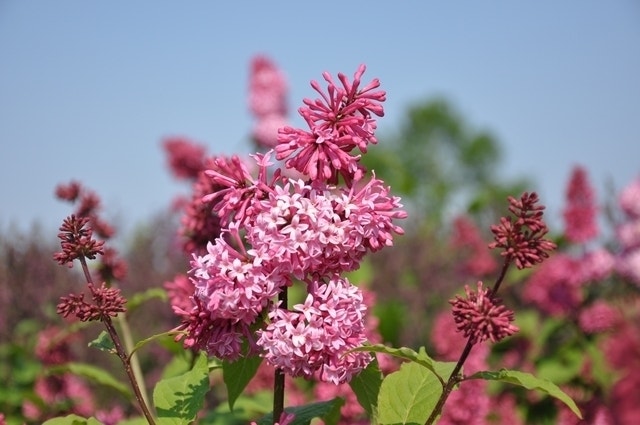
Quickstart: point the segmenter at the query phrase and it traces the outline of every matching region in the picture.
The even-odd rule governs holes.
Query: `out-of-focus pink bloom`
[[[254,57],[251,62],[249,81],[249,108],[254,115],[259,118],[274,114],[282,116],[286,115],[287,111],[286,99],[287,93],[287,87],[286,78],[271,59],[262,55]]]
[[[592,334],[606,331],[612,328],[618,321],[620,317],[618,311],[603,300],[596,300],[592,305],[581,310],[578,319],[579,326],[585,333]]]
[[[191,298],[194,292],[194,285],[187,276],[182,274],[174,277],[173,281],[164,282],[164,288],[166,289],[170,305],[175,309],[186,311],[188,311],[194,306]]]
[[[322,75],[328,84],[326,95],[315,80],[311,82],[312,87],[321,95],[321,99],[312,100],[304,99],[305,106],[298,110],[308,124],[310,131],[286,127],[280,129],[276,149],[277,159],[286,161],[286,167],[296,169],[314,180],[324,181],[330,184],[336,184],[340,174],[348,185],[362,177],[363,169],[359,162],[360,155],[350,153],[356,148],[364,154],[369,143],[377,143],[374,133],[377,124],[371,115],[383,116],[384,112],[381,104],[386,98],[385,92],[377,89],[380,85],[379,80],[375,79],[364,87],[360,88],[361,78],[366,68],[362,64],[354,75],[354,79],[351,83],[344,74],[337,74],[342,86],[338,86],[327,72]]]
[[[370,362],[372,357],[368,352],[346,352],[361,345],[366,341],[364,319],[366,307],[362,302],[362,296],[358,288],[350,284],[348,280],[336,277],[328,282],[320,284],[315,290],[311,289],[303,304],[294,305],[293,310],[277,308],[269,313],[270,322],[264,330],[258,331],[259,338],[257,343],[264,351],[264,357],[273,366],[282,368],[289,375],[310,378],[317,374],[319,380],[336,384],[347,382]],[[320,283],[310,284],[312,288]]]
[[[436,351],[443,360],[448,361],[457,361],[467,342],[467,338],[457,331],[457,326],[452,315],[447,311],[443,311],[437,315],[434,321],[431,335],[431,339],[434,345]],[[465,374],[469,375],[479,371],[487,369],[487,357],[490,350],[490,346],[486,344],[481,344],[474,347],[466,361],[464,367]]]
[[[170,169],[176,177],[181,178],[194,180],[198,177],[199,173],[203,170],[205,157],[205,147],[197,144],[185,138],[177,137],[168,138],[162,143],[167,156],[168,165]]]
[[[634,219],[640,219],[640,177],[636,177],[629,185],[624,188],[619,197],[619,204],[622,210],[626,213],[629,218]]]
[[[555,255],[536,269],[527,281],[523,294],[523,299],[534,304],[546,313],[559,316],[571,313],[583,302],[581,262],[565,254],[561,253]]]
[[[597,209],[594,191],[588,179],[586,170],[582,167],[576,166],[572,172],[566,192],[566,204],[563,214],[565,225],[565,235],[570,242],[577,243],[584,243],[594,238],[598,233],[598,229],[596,217]]]
[[[192,192],[190,200],[186,201],[183,206],[184,210],[180,222],[179,233],[183,241],[183,252],[190,254],[194,253],[200,255],[206,252],[206,247],[209,242],[214,240],[220,236],[221,232],[221,221],[219,216],[214,209],[215,202],[210,200],[204,201],[204,197],[217,192],[223,188],[214,181],[203,172],[200,172],[197,177],[192,186]],[[214,160],[209,158],[206,162],[208,168],[213,167]]]
[[[542,217],[545,206],[537,204],[539,199],[536,193],[529,194],[525,192],[519,200],[512,197],[508,197],[509,205],[509,211],[516,217],[501,217],[499,225],[492,225],[491,230],[494,234],[494,242],[489,245],[490,248],[503,248],[501,254],[509,261],[513,260],[519,269],[528,268],[540,263],[550,256],[548,252],[557,248],[554,243],[544,238],[548,230]]]
[[[258,145],[270,149],[276,147],[278,143],[278,130],[288,125],[289,123],[286,117],[278,114],[271,114],[260,118],[255,124],[252,131],[252,138]]]
[[[99,280],[109,282],[116,280],[121,281],[125,279],[128,270],[128,266],[125,260],[121,258],[116,250],[110,247],[106,247],[100,263],[97,269]]]
[[[286,100],[287,90],[286,79],[282,73],[271,60],[264,56],[256,56],[252,61],[251,65],[249,87],[249,108],[257,120],[252,132],[252,137],[258,146],[270,149],[276,146],[278,142],[278,129],[289,124],[286,118],[287,110]]]
[[[104,425],[116,425],[125,419],[125,412],[121,406],[117,405],[108,410],[99,410],[95,413],[95,417]]]
[[[629,279],[635,284],[640,286],[640,248],[635,248],[637,249],[630,250],[623,253],[618,257],[616,265],[616,269],[620,274]]]
[[[453,307],[452,312],[458,331],[463,332],[465,336],[469,338],[470,343],[475,344],[489,339],[494,342],[498,342],[504,338],[518,332],[518,328],[511,323],[514,321],[514,312],[506,308],[501,302],[501,300],[490,296],[490,292],[489,288],[483,288],[483,284],[479,281],[477,284],[477,291],[473,291],[465,284],[466,299],[457,295],[453,300],[449,301]]]
[[[632,219],[618,225],[616,229],[616,234],[619,242],[623,250],[628,250],[638,248],[640,247],[640,219]]]
[[[474,379],[468,381],[462,382],[457,390],[452,392],[448,399],[446,404],[443,409],[442,414],[437,423],[440,425],[485,425],[487,422],[486,418],[489,413],[490,399],[487,393],[487,381]]]
[[[453,247],[464,252],[466,256],[462,264],[462,270],[466,275],[473,276],[485,276],[494,273],[497,269],[497,263],[489,251],[485,242],[482,238],[479,230],[473,221],[468,216],[459,216],[453,222],[453,230],[451,239],[451,243]]]
[[[585,282],[593,281],[595,282],[603,280],[609,277],[615,268],[616,260],[614,256],[610,252],[603,248],[600,248],[586,253],[580,260],[582,275],[582,281]]]

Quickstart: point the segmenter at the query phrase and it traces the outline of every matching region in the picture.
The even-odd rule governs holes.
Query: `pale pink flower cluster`
[[[402,234],[403,230],[393,222],[406,217],[399,199],[374,175],[365,180],[363,167],[358,163],[361,154],[351,154],[353,149],[366,152],[367,144],[377,142],[373,133],[376,127],[371,115],[383,115],[384,92],[375,90],[379,85],[377,79],[360,89],[360,80],[365,69],[362,65],[356,73],[352,84],[340,73],[340,88],[326,72],[324,76],[329,85],[324,95],[316,82],[311,85],[322,95],[322,100],[306,100],[300,111],[310,127],[309,132],[288,127],[281,129],[276,149],[277,159],[287,159],[286,166],[306,175],[310,180],[286,177],[280,168],[272,170],[271,151],[253,156],[255,167],[249,167],[237,157],[215,159],[204,173],[219,190],[202,196],[202,202],[209,204],[218,217],[222,230],[221,236],[207,244],[206,252],[193,253],[189,277],[193,290],[190,309],[182,302],[174,302],[174,310],[183,317],[184,345],[232,361],[243,355],[260,353],[268,363],[294,376],[314,377],[337,384],[348,381],[371,361],[370,354],[349,352],[366,341],[364,317],[366,309],[360,290],[340,275],[345,272],[356,270],[365,255],[393,244],[393,234]],[[298,281],[307,291],[305,302],[290,307],[280,301],[285,290]],[[254,99],[251,108],[257,111],[266,106]],[[250,168],[257,170],[256,178],[250,173]],[[182,293],[176,282],[176,293]]]
[[[364,319],[366,307],[362,302],[362,295],[358,287],[350,284],[348,280],[337,277],[311,290],[304,303],[295,305],[292,310],[277,308],[269,313],[270,322],[265,329],[258,332],[259,336],[257,344],[265,350],[265,358],[273,365],[294,376],[303,376],[309,378],[318,373],[320,380],[337,384],[348,381],[370,362],[371,358],[369,353],[358,352],[346,354],[345,348],[353,348],[361,345],[366,341]]]

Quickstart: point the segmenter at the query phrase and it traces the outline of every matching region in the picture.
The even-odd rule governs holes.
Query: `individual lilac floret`
[[[386,98],[385,92],[377,89],[380,85],[379,80],[375,79],[364,87],[360,88],[361,78],[366,68],[363,64],[356,71],[352,84],[344,74],[337,74],[342,87],[337,85],[328,73],[323,73],[323,77],[328,84],[326,95],[315,80],[310,84],[322,97],[316,100],[304,99],[305,106],[300,108],[299,112],[309,126],[309,131],[294,128],[287,126],[280,129],[276,149],[277,159],[282,160],[286,159],[286,166],[297,170],[315,180],[324,181],[335,185],[338,181],[338,176],[342,175],[348,186],[362,177],[364,168],[359,164],[360,154],[350,154],[356,147],[364,154],[369,143],[377,143],[375,136],[376,123],[371,115],[384,116],[383,108],[381,104]]]
[[[473,291],[465,284],[466,299],[459,296],[449,302],[453,305],[453,314],[458,330],[464,333],[465,337],[468,337],[471,344],[475,344],[483,341],[489,339],[494,342],[499,341],[505,337],[513,334],[519,330],[516,326],[510,323],[514,321],[514,313],[501,304],[501,300],[490,296],[490,289],[484,288],[480,280],[477,284],[477,292]]]
[[[302,376],[308,378],[317,375],[320,380],[337,384],[348,381],[371,361],[371,355],[363,352],[348,352],[352,349],[362,345],[366,341],[364,318],[366,310],[360,290],[346,279],[335,277],[327,283],[323,283],[313,290],[318,281],[310,285],[311,289],[304,303],[295,305],[292,310],[277,307],[269,313],[270,322],[265,329],[258,332],[259,338],[256,344],[264,350],[263,355],[270,364],[283,370],[293,376]]]

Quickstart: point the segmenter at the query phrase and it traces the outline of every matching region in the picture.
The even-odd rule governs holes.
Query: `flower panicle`
[[[68,264],[71,268],[73,260],[80,258],[95,259],[97,255],[104,255],[104,241],[98,241],[93,238],[93,230],[87,225],[89,221],[89,217],[81,217],[74,214],[66,218],[60,228],[60,232],[57,237],[61,240],[61,251],[54,254],[54,260],[63,265]]]
[[[549,252],[557,248],[555,243],[543,237],[549,232],[547,226],[543,219],[543,211],[546,207],[538,204],[539,199],[537,193],[525,193],[518,199],[509,196],[509,210],[515,217],[501,217],[499,224],[491,226],[491,230],[494,235],[494,242],[489,244],[489,248],[503,248],[501,255],[513,260],[519,269],[529,268],[540,263],[549,257]]]
[[[453,306],[452,311],[458,331],[463,332],[472,345],[489,339],[493,342],[497,342],[519,331],[517,327],[511,323],[515,320],[514,312],[506,308],[502,303],[501,299],[491,296],[490,288],[483,288],[483,283],[478,280],[476,292],[472,290],[465,284],[466,297],[457,296],[448,302]]]
[[[92,302],[84,301],[85,294],[70,294],[66,297],[61,297],[60,302],[57,306],[57,313],[64,317],[73,316],[84,322],[89,321],[101,321],[109,317],[115,317],[118,313],[122,313],[126,312],[125,304],[126,300],[121,294],[119,289],[115,288],[109,288],[104,282],[99,288],[95,288],[93,284],[88,284],[89,289],[92,297]]]

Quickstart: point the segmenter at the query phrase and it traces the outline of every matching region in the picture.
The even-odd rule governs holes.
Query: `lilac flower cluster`
[[[278,131],[275,159],[286,160],[285,166],[303,174],[302,178],[289,177],[279,168],[271,171],[273,151],[253,156],[254,166],[248,166],[237,157],[214,159],[204,173],[218,190],[204,195],[201,202],[212,206],[222,228],[221,235],[207,244],[206,251],[193,253],[189,277],[193,291],[189,308],[184,302],[174,303],[174,311],[182,316],[183,343],[186,347],[200,349],[226,360],[234,360],[243,355],[260,354],[272,365],[293,376],[316,377],[325,382],[343,383],[367,365],[371,358],[369,353],[346,353],[366,341],[364,318],[366,310],[360,289],[341,276],[343,272],[357,270],[365,255],[393,244],[393,234],[402,234],[403,230],[393,222],[406,217],[399,200],[374,174],[366,180],[364,167],[359,164],[360,154],[351,151],[366,152],[368,143],[376,143],[374,115],[382,116],[385,93],[377,89],[379,83],[377,79],[360,89],[360,82],[366,67],[360,66],[352,82],[339,73],[340,87],[325,73],[327,93],[323,93],[315,81],[311,86],[323,96],[320,100],[304,100],[305,106],[299,110],[311,131],[283,127]],[[305,301],[290,308],[281,295],[297,281],[304,286],[307,294]],[[257,177],[253,176],[249,169],[257,170]]]

